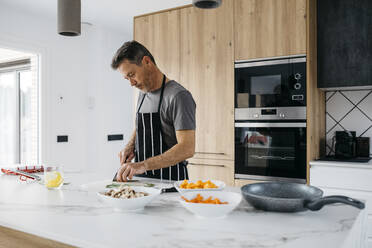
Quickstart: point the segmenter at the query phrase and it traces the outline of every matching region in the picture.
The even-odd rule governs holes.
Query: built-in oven
[[[294,56],[269,58],[240,61],[235,62],[235,107],[238,111],[243,108],[287,107],[306,106],[306,57],[303,55],[296,55]]]
[[[245,121],[239,122],[235,122],[235,178],[240,179],[265,180],[291,181],[306,182],[306,121],[287,122],[267,121]]]
[[[279,57],[235,62],[235,179],[272,180],[306,182],[306,57],[302,55]]]

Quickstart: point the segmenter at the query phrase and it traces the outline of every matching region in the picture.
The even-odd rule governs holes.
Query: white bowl
[[[183,181],[178,181],[174,183],[174,187],[182,194],[186,192],[196,192],[196,191],[200,192],[207,191],[220,191],[224,189],[226,185],[223,181],[213,180],[209,180],[212,182],[218,187],[216,188],[198,189],[186,189],[180,188],[180,184],[181,185]],[[195,183],[199,180],[189,180],[188,183]],[[204,182],[208,180],[200,180]]]
[[[203,218],[222,218],[224,217],[238,206],[241,201],[242,197],[240,193],[221,191],[204,191],[202,192],[187,192],[182,195],[187,199],[190,200],[194,198],[199,194],[205,199],[212,196],[214,200],[217,196],[222,202],[229,202],[226,204],[215,204],[193,203],[186,202],[186,201],[180,197],[179,202],[188,210],[193,213],[197,216]]]
[[[116,198],[109,196],[104,195],[104,193],[110,190],[112,189],[110,189],[104,190],[100,192],[97,192],[98,199],[103,203],[107,204],[111,206],[116,210],[123,211],[135,211],[144,209],[144,207],[148,204],[161,193],[161,190],[159,189],[147,187],[137,186],[131,186],[132,189],[139,192],[145,192],[149,194],[146,196],[136,198],[128,199],[120,198]]]

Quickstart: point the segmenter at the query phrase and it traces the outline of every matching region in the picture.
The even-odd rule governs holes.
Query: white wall
[[[57,34],[57,28],[56,19],[49,19],[0,5],[0,47],[15,49],[41,54],[41,130],[42,162],[63,165],[66,170],[93,170],[100,169],[107,173],[111,173],[119,166],[117,154],[127,140],[133,128],[132,116],[132,90],[127,81],[123,80],[118,72],[113,71],[110,67],[110,61],[115,51],[123,42],[133,38],[126,35],[113,32],[105,28],[95,26],[89,27],[82,27],[82,35],[78,37],[64,37]],[[118,133],[124,134],[124,142],[107,142],[107,134]],[[56,135],[69,135],[69,143],[56,143]],[[89,99],[93,99],[93,109],[88,108]]]

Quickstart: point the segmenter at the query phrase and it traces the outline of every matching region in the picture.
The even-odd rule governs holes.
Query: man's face
[[[124,78],[130,81],[130,85],[135,87],[144,92],[148,92],[149,91],[151,87],[150,74],[149,70],[146,65],[147,65],[143,58],[141,65],[136,65],[135,63],[131,63],[127,60],[125,60],[120,64],[118,68],[119,72],[123,75]]]

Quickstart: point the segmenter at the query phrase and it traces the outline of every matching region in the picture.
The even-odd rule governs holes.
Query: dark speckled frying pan
[[[252,205],[256,208],[267,211],[284,212],[291,212],[304,211],[309,209],[313,211],[320,210],[325,205],[335,203],[343,203],[362,209],[365,207],[364,203],[358,200],[343,196],[336,195],[323,197],[323,191],[318,188],[304,184],[275,182],[268,182],[266,183],[260,183],[248,184],[242,187],[241,190],[243,197]]]

